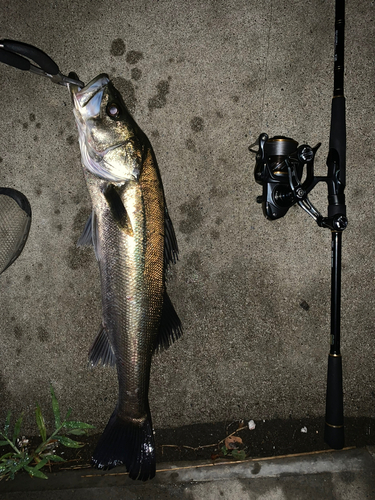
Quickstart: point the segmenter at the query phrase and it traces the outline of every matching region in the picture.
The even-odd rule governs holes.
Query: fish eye
[[[120,107],[115,103],[112,102],[107,105],[107,113],[109,117],[114,118],[119,118],[121,111]]]

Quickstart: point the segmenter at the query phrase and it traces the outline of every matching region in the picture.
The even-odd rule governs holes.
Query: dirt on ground
[[[239,421],[208,424],[198,424],[170,429],[155,429],[157,463],[170,462],[208,460],[241,460],[247,458],[271,457],[326,450],[330,448],[324,442],[324,418],[314,418],[279,420],[262,420],[250,421],[246,419]],[[67,461],[53,464],[50,469],[54,472],[61,470],[84,468],[91,468],[91,458],[100,434],[76,437],[85,445],[79,449],[65,447],[61,445],[56,449],[56,454],[61,456]],[[345,418],[345,447],[362,447],[368,445],[375,445],[375,419],[367,418]],[[37,447],[40,442],[40,437],[32,437],[30,441],[30,450]],[[4,447],[0,449],[0,456],[11,450]],[[48,471],[46,466],[42,471]]]

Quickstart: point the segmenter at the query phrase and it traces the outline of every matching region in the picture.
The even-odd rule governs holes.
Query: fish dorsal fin
[[[165,291],[164,297],[162,313],[159,331],[158,335],[156,339],[155,351],[160,351],[168,349],[174,342],[182,336],[182,325],[180,320],[167,293]]]
[[[129,236],[133,236],[133,231],[130,219],[117,188],[113,184],[109,184],[106,188],[103,194],[111,210],[112,215],[114,219],[120,228],[126,232]]]
[[[99,332],[89,351],[89,360],[90,366],[94,367],[100,364],[104,366],[108,365],[113,367],[116,363],[114,352],[109,340],[107,332],[102,324]]]
[[[172,222],[169,215],[166,205],[165,208],[165,227],[164,262],[164,266],[166,271],[171,263],[175,264],[178,259],[178,246],[176,237]]]

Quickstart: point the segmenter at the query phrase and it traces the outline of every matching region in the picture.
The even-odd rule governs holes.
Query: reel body
[[[280,136],[269,138],[267,134],[263,133],[259,137],[256,143],[248,149],[256,155],[256,163],[254,171],[255,181],[262,186],[262,195],[257,198],[257,202],[261,203],[265,217],[270,220],[275,220],[284,216],[293,205],[297,204],[313,218],[319,226],[328,228],[334,231],[343,231],[347,226],[346,212],[342,208],[344,201],[343,188],[340,183],[339,168],[338,162],[332,153],[328,158],[328,176],[324,177],[314,176],[314,162],[316,153],[321,144],[319,143],[314,147],[304,144],[298,146],[298,142],[288,137]],[[308,199],[308,195],[318,182],[326,182],[328,186],[329,199],[328,217],[323,217]],[[259,145],[258,151],[251,149],[255,144]],[[302,183],[305,165],[306,167],[306,177]]]

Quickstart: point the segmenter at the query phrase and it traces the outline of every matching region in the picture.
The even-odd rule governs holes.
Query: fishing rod
[[[336,0],[335,13],[334,87],[331,110],[331,120],[329,146],[327,161],[327,176],[314,176],[314,159],[320,143],[313,147],[306,144],[299,145],[296,140],[283,136],[268,137],[267,133],[262,133],[255,144],[250,146],[249,150],[257,155],[254,173],[255,181],[263,186],[262,195],[256,199],[261,204],[265,217],[271,221],[285,216],[291,206],[297,204],[314,219],[319,226],[330,230],[332,234],[331,257],[331,324],[330,349],[328,360],[325,427],[324,440],[333,449],[342,449],[344,444],[343,388],[342,375],[342,358],[340,348],[341,261],[342,251],[342,233],[348,225],[346,214],[345,197],[344,193],[346,182],[346,129],[344,83],[344,46],[345,0]],[[319,182],[326,182],[328,190],[328,217],[323,217],[308,199],[308,195]],[[302,178],[306,166],[306,177],[302,183]],[[251,149],[256,145],[260,146],[258,150]]]

